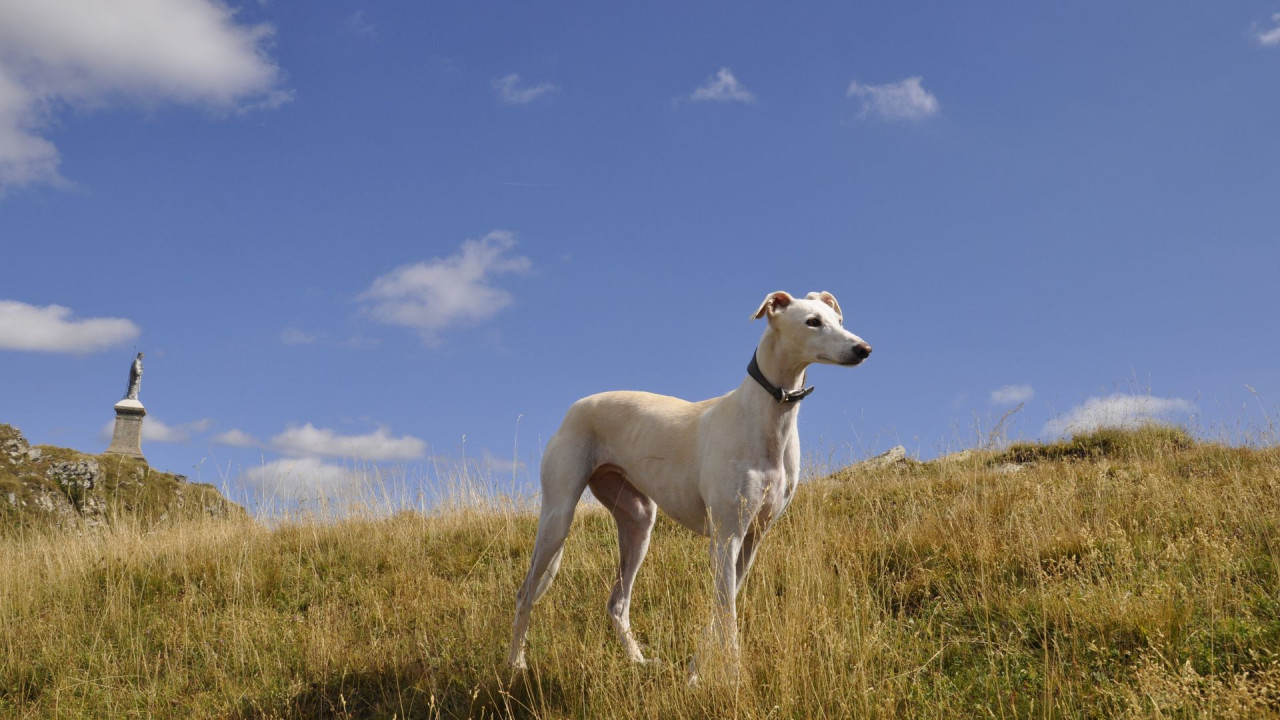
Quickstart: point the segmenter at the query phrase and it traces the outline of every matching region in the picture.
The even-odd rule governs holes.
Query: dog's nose
[[[864,360],[871,354],[872,350],[871,345],[864,343],[862,343],[854,346],[853,351],[854,356],[860,360]]]

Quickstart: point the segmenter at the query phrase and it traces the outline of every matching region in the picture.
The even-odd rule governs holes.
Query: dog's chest
[[[791,499],[793,491],[793,478],[789,477],[785,467],[780,465],[777,469],[764,473],[762,478],[761,489],[761,505],[756,517],[756,525],[767,528],[784,512]]]
[[[766,452],[762,453],[761,474],[761,505],[757,517],[757,523],[767,528],[787,507],[793,494],[798,474],[798,458],[799,444],[794,424],[790,424],[775,442],[768,443]]]

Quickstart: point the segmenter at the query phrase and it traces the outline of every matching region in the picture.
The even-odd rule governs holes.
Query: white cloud
[[[711,76],[706,84],[696,89],[689,98],[695,101],[708,101],[754,103],[757,97],[744,87],[735,77],[729,68],[724,67]]]
[[[283,344],[290,345],[297,345],[312,344],[317,341],[318,337],[316,335],[310,334],[298,329],[290,327],[283,330],[280,335],[280,339]]]
[[[514,72],[502,78],[494,80],[492,84],[500,99],[504,103],[514,105],[523,105],[528,104],[540,97],[558,90],[558,86],[551,83],[543,83],[520,87],[520,76]]]
[[[354,350],[365,351],[377,348],[381,343],[381,339],[368,337],[361,335],[354,335],[341,342],[341,345]]]
[[[509,459],[496,456],[486,449],[483,451],[480,463],[482,468],[486,474],[493,475],[495,474],[505,476],[524,471],[525,467],[525,463],[517,459]]]
[[[434,69],[440,74],[450,79],[459,79],[465,75],[465,66],[459,59],[442,56],[437,56],[433,58]]]
[[[290,98],[281,87],[281,71],[266,52],[274,31],[270,25],[237,23],[234,11],[218,0],[0,0],[0,190],[38,183],[61,184],[59,150],[41,135],[56,113],[70,104],[81,108],[124,102],[147,105],[167,101],[231,110],[276,106]]]
[[[416,329],[426,343],[435,342],[438,331],[457,324],[486,320],[514,301],[510,293],[492,285],[493,278],[500,275],[527,272],[531,266],[530,259],[509,253],[516,243],[515,233],[498,230],[482,238],[465,240],[457,253],[445,258],[401,266],[375,279],[371,287],[357,298],[365,303],[364,312],[379,322]]]
[[[76,319],[69,308],[57,305],[39,307],[12,300],[0,300],[0,350],[16,350],[54,352],[87,353],[99,351],[132,341],[140,335],[140,328],[129,320],[120,318],[98,318]],[[0,126],[0,146],[4,129]]]
[[[186,442],[192,435],[206,432],[212,424],[211,420],[203,419],[172,426],[166,424],[155,418],[151,418],[143,420],[142,439],[148,442],[175,443]]]
[[[241,480],[267,497],[286,500],[304,500],[322,498],[333,500],[358,499],[359,491],[379,474],[374,462],[407,460],[425,457],[426,443],[411,436],[393,437],[385,427],[364,435],[340,435],[336,432],[307,423],[303,426],[290,428],[272,438],[267,445],[270,449],[292,457],[280,458],[241,472]],[[264,447],[263,443],[245,432],[233,429],[214,437],[214,442],[241,447]],[[341,458],[348,461],[343,465],[327,462],[325,458]]]
[[[1156,421],[1188,416],[1195,412],[1195,406],[1188,401],[1178,398],[1161,398],[1118,393],[1105,397],[1091,398],[1081,405],[1074,408],[1063,416],[1049,421],[1044,427],[1042,434],[1048,436],[1058,436],[1093,431],[1103,427],[1134,428]]]
[[[426,442],[412,436],[392,437],[386,428],[380,428],[373,433],[351,436],[340,435],[329,429],[316,427],[308,423],[304,426],[291,428],[272,438],[270,443],[272,448],[287,455],[302,457],[317,457],[322,456],[374,461],[408,460],[423,457],[426,447]]]
[[[238,429],[232,429],[217,435],[211,439],[214,443],[236,447],[259,447],[263,444],[252,436]]]
[[[888,120],[919,120],[939,112],[940,106],[936,97],[924,90],[921,84],[923,78],[916,76],[894,83],[879,85],[865,85],[853,80],[847,89],[847,97],[861,97],[863,114],[872,113]]]
[[[290,500],[302,500],[340,497],[357,489],[366,482],[366,474],[358,470],[328,463],[316,458],[285,458],[247,469],[241,475],[241,479],[267,497]]]
[[[373,38],[377,37],[377,30],[375,26],[365,18],[365,14],[363,9],[358,9],[348,16],[344,22],[344,26],[348,31],[360,36],[368,38]]]
[[[21,186],[41,182],[60,185],[63,181],[57,170],[59,163],[59,157],[56,147],[50,142],[34,134],[33,129],[40,121],[35,94],[9,77],[2,60],[0,60],[0,195],[9,186]]]
[[[1272,22],[1276,23],[1276,26],[1270,29],[1258,29],[1255,34],[1256,39],[1262,46],[1280,46],[1280,13],[1274,13],[1271,18]]]
[[[1022,384],[1024,385],[1007,385],[995,390],[990,393],[990,399],[991,403],[999,405],[1011,405],[1024,402],[1030,400],[1034,395],[1034,390],[1031,385]]]

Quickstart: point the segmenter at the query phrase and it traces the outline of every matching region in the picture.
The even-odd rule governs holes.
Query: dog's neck
[[[788,391],[800,389],[803,385],[808,363],[788,359],[774,331],[771,327],[764,334],[756,350],[756,357],[758,366],[765,378],[775,386]]]

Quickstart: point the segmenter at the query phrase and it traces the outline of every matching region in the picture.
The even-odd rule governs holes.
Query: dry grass
[[[745,682],[685,685],[685,662],[696,649],[709,613],[710,581],[704,541],[662,520],[639,578],[632,613],[637,634],[662,661],[639,669],[626,664],[603,611],[617,557],[611,522],[601,510],[580,510],[557,583],[534,614],[527,673],[513,677],[503,668],[514,592],[529,559],[535,516],[509,507],[455,507],[435,513],[263,526],[249,521],[190,523],[146,531],[120,525],[99,534],[30,533],[0,541],[0,715],[19,717],[727,717],[1252,717],[1280,715],[1280,451],[1193,444],[1161,430],[1082,440],[1085,451],[1029,445],[949,463],[914,464],[868,472],[849,471],[808,483],[765,544],[740,603]],[[1036,463],[1015,474],[999,469],[1011,459]]]

